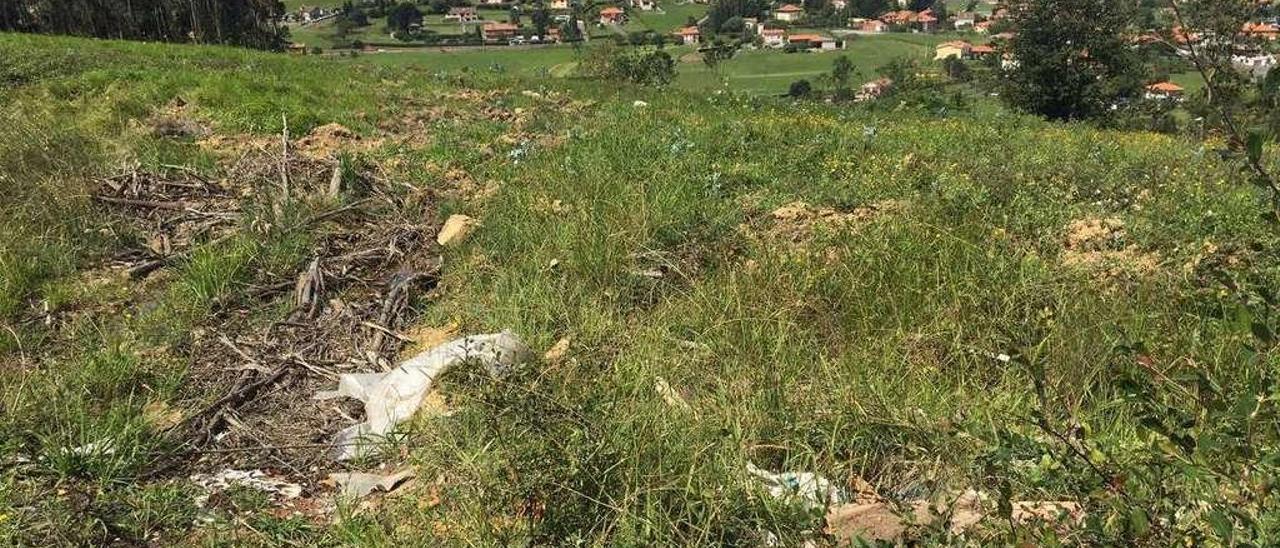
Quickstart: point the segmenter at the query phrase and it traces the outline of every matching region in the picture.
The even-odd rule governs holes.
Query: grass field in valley
[[[1126,400],[1136,363],[1171,380],[1199,374],[1208,386],[1253,387],[1276,366],[1276,353],[1251,335],[1270,326],[1236,297],[1279,272],[1275,234],[1258,215],[1258,199],[1217,156],[1171,137],[1052,124],[1006,113],[958,118],[622,86],[569,78],[528,78],[529,70],[439,72],[462,55],[390,54],[345,60],[226,50],[0,34],[0,505],[0,544],[418,545],[459,544],[745,545],[825,543],[823,511],[768,495],[746,468],[815,471],[850,491],[864,484],[898,500],[943,495],[972,487],[1007,499],[1079,501],[1089,525],[1065,530],[998,519],[956,536],[945,527],[916,528],[910,538],[938,544],[1164,543],[1241,522],[1204,519],[1193,509],[1231,499],[1250,474],[1162,475],[1159,491],[1132,491],[1153,515],[1174,516],[1146,528],[1093,466],[1146,466],[1155,442],[1140,428],[1145,408]],[[339,465],[317,448],[360,412],[345,404],[309,399],[339,372],[376,371],[443,338],[511,329],[539,355],[502,378],[466,367],[443,378],[434,401],[379,455]],[[328,471],[391,469],[415,465],[416,481],[358,503],[336,499]],[[303,487],[297,499],[241,487],[201,499],[200,475],[230,468],[258,469]],[[1055,450],[1055,439],[1034,425],[1040,416],[1088,435],[1089,464]],[[436,229],[452,213],[473,216],[480,225],[459,245],[436,246]],[[1187,395],[1160,383],[1150,401],[1185,406]],[[780,55],[773,71],[799,72],[794,64],[831,55]],[[570,49],[539,50],[549,65],[569,62]],[[258,385],[243,402],[225,394]],[[291,153],[281,153],[286,121]]]
[[[816,53],[785,53],[777,49],[743,50],[714,70],[704,65],[692,47],[667,47],[670,54],[679,60],[675,86],[685,90],[701,92],[726,89],[756,95],[775,95],[785,93],[791,82],[801,79],[813,79],[830,72],[833,61],[838,55],[846,55],[853,61],[857,70],[855,81],[871,80],[878,76],[877,69],[895,60],[904,59],[927,61],[932,58],[933,44],[945,40],[944,36],[870,36],[853,39],[844,51]],[[365,55],[349,62],[397,66],[411,66],[433,71],[461,71],[500,72],[531,76],[563,77],[573,75],[575,68],[592,44],[587,44],[578,49],[566,45],[521,49],[506,47],[455,49],[445,51],[438,49],[409,50]]]

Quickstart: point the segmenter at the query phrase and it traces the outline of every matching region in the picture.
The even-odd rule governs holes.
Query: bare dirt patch
[[[884,201],[843,211],[827,207],[813,206],[805,202],[799,201],[789,203],[772,211],[769,216],[772,222],[766,233],[771,239],[798,243],[812,239],[818,232],[855,229],[860,225],[869,222],[889,213],[899,211],[905,206],[899,201]]]
[[[1086,218],[1070,222],[1065,230],[1061,260],[1062,266],[1092,271],[1100,280],[1109,281],[1149,277],[1160,269],[1160,258],[1158,254],[1143,251],[1136,245],[1130,243],[1124,222],[1115,218]]]
[[[348,128],[337,123],[331,123],[316,127],[305,136],[297,140],[294,144],[300,153],[319,159],[332,159],[343,153],[357,152],[371,149],[380,146],[382,142],[378,139],[365,139]]]

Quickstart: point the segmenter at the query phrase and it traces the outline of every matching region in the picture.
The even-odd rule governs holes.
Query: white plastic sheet
[[[468,362],[480,364],[495,375],[504,373],[511,367],[528,359],[531,354],[529,348],[512,333],[505,331],[500,333],[463,337],[435,347],[404,362],[390,372],[340,375],[337,390],[315,394],[317,399],[351,397],[364,402],[366,421],[347,428],[338,433],[334,440],[335,446],[331,456],[339,461],[366,455],[378,440],[391,433],[398,424],[408,419],[415,413],[430,390],[435,379],[453,366]]]

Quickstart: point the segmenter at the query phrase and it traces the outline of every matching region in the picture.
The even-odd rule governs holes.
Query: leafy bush
[[[676,77],[675,60],[663,50],[642,50],[626,51],[615,46],[610,45],[595,48],[584,61],[580,67],[580,72],[585,76],[595,78],[630,82],[635,84],[660,86],[668,84]]]

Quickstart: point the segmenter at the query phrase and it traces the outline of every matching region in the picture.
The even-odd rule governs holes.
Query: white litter
[[[298,484],[285,481],[271,476],[260,470],[244,470],[228,469],[216,474],[198,474],[191,476],[190,480],[202,489],[203,493],[197,496],[195,500],[197,507],[204,508],[212,494],[222,492],[234,487],[247,488],[263,492],[271,496],[274,502],[298,498],[302,493],[302,487]]]
[[[838,488],[829,480],[817,474],[806,472],[794,472],[774,473],[760,468],[751,463],[747,463],[747,471],[758,478],[771,496],[780,499],[797,501],[809,509],[826,507],[845,502],[845,498]]]
[[[633,107],[637,108],[641,108],[649,106],[648,105],[648,103],[644,101],[640,100],[637,100],[633,102]]]
[[[464,337],[439,345],[404,362],[390,372],[340,375],[337,390],[317,393],[315,399],[348,397],[360,400],[365,404],[366,421],[344,429],[336,435],[331,456],[339,461],[366,455],[377,443],[378,439],[390,434],[398,424],[410,418],[417,410],[437,377],[457,364],[472,362],[484,366],[491,374],[500,375],[513,366],[529,359],[531,352],[527,346],[508,330],[500,333]]]
[[[360,472],[340,473],[329,474],[329,479],[335,483],[340,489],[341,494],[348,497],[360,498],[368,495],[376,490],[380,490],[388,493],[416,475],[416,469],[411,466],[397,472],[386,475]]]

